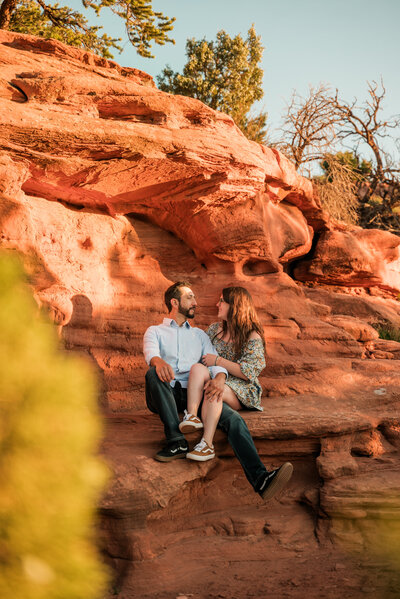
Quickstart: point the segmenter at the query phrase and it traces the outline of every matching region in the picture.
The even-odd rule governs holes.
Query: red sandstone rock
[[[297,279],[304,281],[316,281],[332,285],[378,287],[395,291],[400,291],[400,237],[384,231],[358,228],[350,231],[331,231],[323,233],[318,241],[314,256],[311,260],[305,261],[295,268],[294,274]]]
[[[376,329],[366,323],[361,321],[354,317],[342,315],[332,315],[329,320],[332,325],[342,328],[355,338],[358,342],[365,342],[373,340],[378,339],[379,335]]]
[[[376,339],[371,341],[366,344],[366,348],[373,358],[382,359],[400,359],[400,343],[395,341],[382,339]]]
[[[321,303],[330,308],[331,314],[340,316],[345,315],[367,323],[377,325],[380,323],[395,329],[400,328],[400,303],[391,296],[387,297],[378,296],[373,293],[374,287],[367,290],[363,289],[339,287],[340,286],[332,287],[325,286],[321,288],[312,288],[302,287],[306,296],[315,303]]]
[[[398,517],[399,507],[400,483],[399,472],[390,467],[394,463],[387,459],[386,468],[380,470],[376,468],[361,476],[341,478],[330,482],[325,485],[321,493],[321,506],[331,519],[331,536],[345,548],[352,551],[363,547],[374,546],[373,555],[390,557],[393,566],[398,567],[400,521]],[[376,528],[371,527],[371,520],[380,523]]]
[[[299,176],[286,158],[245,138],[230,118],[190,98],[171,96],[147,85],[146,75],[136,72],[132,74],[112,63],[98,57],[88,60],[88,54],[59,43],[1,31],[0,36],[2,63],[0,73],[7,85],[20,92],[27,101],[21,104],[5,93],[3,98],[2,123],[6,134],[0,145],[18,163],[22,151],[29,170],[22,186],[25,193],[113,214],[142,214],[185,241],[202,262],[217,258],[248,266],[252,272],[272,272],[279,269],[279,263],[307,253],[311,246],[313,227],[323,227],[326,217],[313,197],[311,182]]]
[[[67,349],[88,355],[97,367],[102,388],[100,402],[109,419],[103,450],[114,472],[114,480],[101,502],[103,546],[119,577],[120,598],[177,596],[181,592],[201,597],[219,594],[262,597],[320,598],[336,599],[338,587],[354,599],[365,595],[361,586],[370,580],[371,568],[364,572],[336,545],[327,545],[327,538],[340,543],[351,515],[351,547],[368,548],[373,532],[379,531],[376,515],[395,525],[398,520],[398,491],[400,375],[395,360],[399,344],[378,340],[372,325],[400,326],[400,304],[382,290],[398,289],[398,238],[381,232],[335,229],[312,194],[312,187],[280,153],[246,140],[229,118],[189,98],[168,96],[154,88],[150,76],[54,41],[0,31],[0,143],[1,247],[21,252],[39,305],[52,316]],[[267,336],[267,365],[262,375],[264,413],[244,413],[263,460],[272,468],[289,459],[295,462],[295,477],[285,496],[267,506],[251,491],[223,433],[216,437],[217,459],[205,464],[156,464],[151,458],[162,442],[162,426],[156,416],[144,411],[144,363],[140,349],[144,330],[164,317],[162,292],[172,281],[184,278],[192,285],[199,302],[196,324],[203,327],[214,321],[221,288],[235,283],[250,289]],[[343,286],[339,289],[301,286],[282,270],[284,265],[309,253],[314,234],[321,235],[314,258],[305,265],[297,261],[296,276]],[[318,559],[324,584],[312,575]],[[177,577],[176,562],[187,561]],[[381,576],[376,594],[387,586]],[[346,289],[347,284],[370,289]]]
[[[400,351],[400,343],[394,340],[378,339],[376,338],[368,344],[368,348],[372,351],[376,350],[387,351],[397,355]]]

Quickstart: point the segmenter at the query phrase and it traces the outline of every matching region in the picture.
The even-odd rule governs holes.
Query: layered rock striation
[[[395,551],[400,520],[399,440],[400,434],[400,342],[379,339],[377,328],[400,329],[400,286],[399,237],[380,231],[364,230],[332,221],[321,207],[310,182],[298,174],[283,154],[245,139],[231,119],[195,100],[158,91],[148,75],[54,41],[0,31],[0,142],[1,248],[21,253],[39,306],[50,314],[66,350],[79,351],[94,363],[101,383],[100,401],[107,423],[103,451],[116,475],[101,503],[103,547],[116,573],[116,591],[121,597],[171,597],[186,593],[199,597],[289,596],[332,597],[360,597],[371,591],[377,596],[396,597],[389,545]],[[199,301],[196,325],[204,327],[215,320],[215,305],[222,287],[235,284],[247,287],[254,298],[267,338],[267,366],[262,375],[264,413],[243,413],[265,463],[274,466],[289,458],[295,465],[295,478],[287,494],[267,507],[254,496],[223,434],[217,435],[217,459],[205,464],[158,464],[152,458],[164,435],[158,419],[145,410],[142,335],[149,325],[160,322],[165,311],[161,298],[166,287],[178,278],[190,281]],[[359,559],[360,551],[369,564],[367,571]],[[316,558],[321,565],[320,574],[313,572]]]

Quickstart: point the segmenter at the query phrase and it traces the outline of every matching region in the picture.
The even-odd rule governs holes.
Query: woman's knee
[[[190,377],[193,378],[193,377],[200,378],[204,380],[208,380],[210,378],[210,374],[208,368],[202,364],[200,363],[196,363],[191,367],[190,372]]]

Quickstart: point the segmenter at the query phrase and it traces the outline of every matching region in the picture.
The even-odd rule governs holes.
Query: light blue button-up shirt
[[[183,388],[187,388],[190,369],[193,364],[200,362],[203,355],[208,353],[218,356],[207,334],[202,330],[195,327],[191,327],[187,320],[182,326],[178,326],[175,320],[168,318],[164,318],[163,323],[159,325],[151,326],[146,330],[144,337],[143,349],[146,362],[150,365],[150,362],[153,357],[159,357],[166,361],[172,368],[175,374],[175,379],[170,383],[173,388],[178,380]],[[218,366],[213,366],[209,368],[212,379],[219,373],[223,373],[228,374],[226,369]]]

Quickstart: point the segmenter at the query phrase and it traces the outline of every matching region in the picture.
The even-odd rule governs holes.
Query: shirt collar
[[[178,327],[179,329],[178,325],[174,319],[168,318],[164,318],[163,320],[163,324],[167,326]],[[183,323],[182,327],[191,328],[191,326],[187,320]]]

